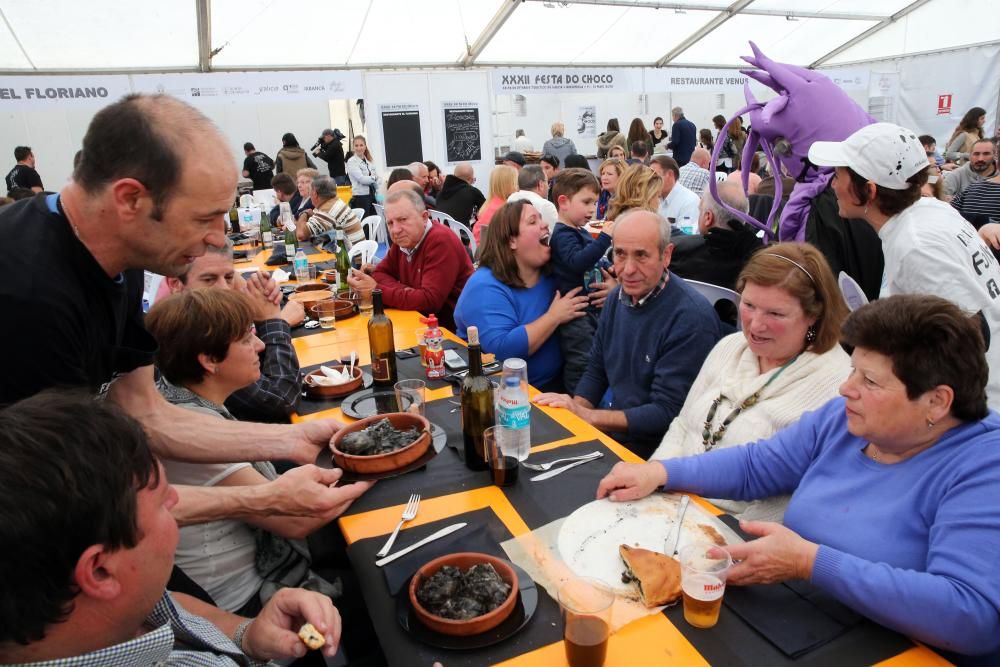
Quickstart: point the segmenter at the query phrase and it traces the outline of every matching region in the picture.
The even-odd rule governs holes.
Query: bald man
[[[588,367],[573,396],[551,393],[538,394],[534,403],[567,409],[594,426],[614,435],[633,452],[645,459],[653,452],[682,406],[686,396],[704,360],[722,334],[719,318],[707,300],[669,270],[673,248],[669,223],[656,213],[633,208],[616,220],[613,232],[612,256],[619,285],[607,298],[593,342]],[[613,399],[607,404],[600,403],[609,388]]]
[[[710,153],[704,148],[699,147],[693,151],[690,161],[679,168],[679,183],[686,187],[694,193],[700,196],[706,191],[711,174],[708,170],[711,158]]]
[[[447,214],[456,220],[469,226],[473,210],[482,208],[485,198],[482,192],[474,186],[475,178],[473,167],[468,163],[458,163],[455,168],[453,174],[446,177],[437,199],[436,209]]]

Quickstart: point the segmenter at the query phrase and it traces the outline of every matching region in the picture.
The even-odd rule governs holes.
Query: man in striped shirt
[[[1000,175],[996,177],[971,183],[966,189],[956,195],[950,204],[978,229],[989,222],[1000,222]]]
[[[185,595],[165,592],[179,532],[171,511],[179,498],[149,447],[143,427],[110,401],[99,401],[80,393],[50,390],[0,410],[0,515],[11,518],[0,523],[0,543],[5,544],[5,573],[0,584],[0,663],[59,667],[104,667],[121,665],[248,666],[268,665],[271,659],[301,657],[307,650],[295,632],[306,622],[312,623],[325,638],[324,654],[333,656],[340,640],[340,618],[330,599],[321,594],[293,588],[279,590],[255,619],[242,618]]]

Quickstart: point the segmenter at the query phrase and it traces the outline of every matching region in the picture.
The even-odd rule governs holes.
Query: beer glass
[[[684,617],[689,624],[697,628],[711,628],[717,623],[724,594],[727,574],[732,565],[732,559],[730,555],[713,544],[697,543],[686,546],[680,551],[681,575]],[[709,554],[716,551],[720,556]]]

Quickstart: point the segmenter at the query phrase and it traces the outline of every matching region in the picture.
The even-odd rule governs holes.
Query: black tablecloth
[[[375,555],[388,537],[384,535],[359,541],[348,547],[348,555],[358,576],[374,626],[389,664],[403,666],[428,666],[438,660],[448,667],[485,665],[503,661],[560,640],[563,632],[558,605],[540,586],[537,610],[527,626],[517,634],[498,644],[484,649],[468,651],[453,651],[431,647],[414,641],[396,620],[396,601],[391,593],[385,572],[374,566]],[[440,555],[461,551],[479,551],[506,558],[499,544],[513,537],[491,509],[481,509],[402,531],[394,549],[400,549],[446,526],[460,522],[468,522],[467,528],[420,549],[388,566],[394,584],[400,587],[419,566]]]

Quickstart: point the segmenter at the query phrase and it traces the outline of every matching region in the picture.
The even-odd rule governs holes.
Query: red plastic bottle
[[[428,378],[435,379],[443,378],[447,373],[444,363],[443,334],[439,327],[436,315],[432,313],[426,318],[421,318],[421,322],[429,326],[424,334],[425,346],[423,361],[425,369],[425,373]]]

